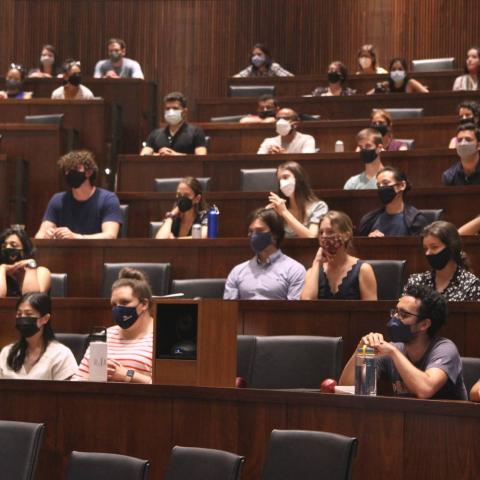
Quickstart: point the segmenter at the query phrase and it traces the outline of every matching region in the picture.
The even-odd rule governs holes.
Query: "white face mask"
[[[288,120],[284,119],[280,118],[282,119],[277,120],[276,125],[276,132],[281,136],[285,136],[289,134],[291,132],[292,126]]]
[[[281,179],[279,183],[281,192],[287,197],[289,198],[290,197],[294,194],[296,182],[294,177],[287,179]]]
[[[50,66],[53,65],[54,61],[54,58],[50,56],[46,56],[46,55],[40,57],[40,63],[44,65]]]
[[[400,82],[404,80],[406,75],[406,72],[402,70],[395,70],[390,72],[390,76],[393,82]]]
[[[462,141],[459,143],[457,143],[456,150],[460,158],[465,158],[471,156],[476,153],[477,149],[477,145],[475,143],[471,142]]]
[[[372,65],[372,61],[370,58],[366,57],[360,57],[359,62],[359,63],[362,68],[363,69],[367,69],[371,67]]]
[[[172,126],[176,125],[182,121],[182,112],[181,110],[173,109],[172,108],[164,111],[164,118],[167,123]]]

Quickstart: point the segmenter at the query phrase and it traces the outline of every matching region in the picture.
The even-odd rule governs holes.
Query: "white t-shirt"
[[[27,373],[23,365],[18,372],[13,371],[7,364],[8,355],[13,344],[8,345],[3,348],[0,353],[0,379],[20,379],[43,380],[67,380],[76,373],[78,366],[73,354],[69,348],[57,341],[51,341],[46,350],[31,370]]]
[[[286,153],[315,153],[315,139],[310,135],[296,132],[294,138],[286,148]],[[280,136],[265,138],[257,151],[257,154],[268,154],[269,148],[271,146],[282,146],[282,137]]]
[[[92,91],[83,85],[79,85],[79,89],[77,93],[73,99],[78,99],[89,100],[94,98]],[[57,99],[61,100],[65,99],[65,94],[64,87],[60,86],[52,92],[51,99]]]

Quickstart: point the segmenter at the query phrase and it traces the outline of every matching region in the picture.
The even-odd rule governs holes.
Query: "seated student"
[[[366,74],[370,75],[379,74],[384,74],[388,73],[384,68],[380,67],[377,63],[377,58],[374,45],[369,44],[365,44],[360,48],[357,56],[358,60],[358,64],[359,70],[355,73],[358,75]]]
[[[275,62],[273,62],[269,49],[263,43],[257,43],[252,48],[249,61],[250,65],[238,73],[233,76],[236,77],[285,77],[292,76],[294,75]]]
[[[149,135],[139,155],[157,155],[164,156],[193,154],[206,156],[207,152],[205,134],[201,128],[188,124],[186,121],[188,111],[187,104],[187,99],[179,92],[174,92],[167,94],[164,98],[164,118],[168,125],[167,127],[153,130]]]
[[[357,148],[359,152],[361,160],[364,166],[364,171],[349,178],[346,182],[343,188],[346,190],[377,189],[377,184],[376,175],[384,167],[381,161],[382,141],[382,137],[379,131],[371,128],[361,130],[356,136],[357,144]]]
[[[44,44],[41,49],[41,54],[39,59],[39,63],[38,67],[31,69],[28,73],[28,78],[54,78],[61,75],[61,70],[59,64],[59,59],[55,47],[48,44]]]
[[[250,245],[255,254],[253,258],[234,267],[228,276],[224,292],[224,299],[271,300],[298,300],[304,284],[305,268],[300,263],[284,254],[280,249],[280,245],[284,237],[284,221],[273,209],[265,209],[261,208],[251,213],[249,221],[249,233]]]
[[[297,129],[299,122],[299,118],[297,112],[289,108],[283,108],[276,113],[276,130],[278,136],[264,139],[256,154],[272,154],[295,153],[315,153],[315,140],[311,135],[300,133]]]
[[[296,162],[292,161],[288,161],[281,164],[277,169],[277,177],[279,184],[279,193],[270,192],[269,197],[269,205],[265,208],[272,208],[283,218],[285,225],[284,229],[286,237],[314,238],[318,235],[318,226],[320,219],[328,210],[327,204],[323,201],[318,199],[310,187],[307,175],[304,169]]]
[[[470,391],[470,400],[473,402],[480,402],[480,380],[473,385],[473,386]]]
[[[34,248],[25,230],[20,228],[7,228],[0,235],[0,243],[1,247],[0,256],[0,297],[16,297],[28,292],[34,291],[39,292],[48,292],[50,288],[51,278],[50,272],[46,267],[38,266],[34,258]]]
[[[348,71],[346,66],[341,61],[333,61],[328,68],[327,75],[329,84],[328,87],[318,87],[312,92],[312,96],[348,96],[357,92],[349,88],[346,85],[348,78]]]
[[[426,87],[416,80],[408,77],[407,70],[407,64],[405,59],[396,57],[391,60],[389,67],[389,77],[388,81],[377,83],[376,87],[368,92],[366,94],[383,93],[428,93],[429,91],[427,87]]]
[[[393,121],[391,115],[386,111],[382,109],[373,109],[370,118],[370,128],[378,130],[382,136],[382,150],[387,151],[397,151],[408,150],[408,146],[404,143],[393,138]]]
[[[478,103],[474,101],[467,100],[460,103],[457,108],[457,114],[459,118],[459,124],[473,123],[477,128],[479,127],[480,113],[480,107]],[[457,145],[457,136],[455,135],[450,141],[448,149],[455,149]]]
[[[60,380],[69,380],[76,372],[78,367],[73,354],[70,349],[56,340],[51,323],[51,299],[46,293],[34,292],[25,293],[18,301],[16,308],[16,327],[20,334],[20,338],[16,343],[5,346],[0,353],[0,379]]]
[[[480,63],[480,47],[471,47],[467,53],[467,57],[465,63],[464,74],[456,78],[454,82],[452,90],[454,91],[463,90],[478,90],[478,75]]]
[[[410,275],[406,287],[413,285],[425,285],[442,294],[447,301],[480,301],[480,280],[470,270],[468,258],[461,248],[461,241],[457,229],[453,224],[443,221],[436,221],[425,227],[421,236],[426,258],[432,269],[430,271]]]
[[[477,216],[477,217],[471,220],[465,224],[461,226],[458,230],[458,233],[462,236],[476,235],[480,233],[480,216]]]
[[[71,190],[54,194],[49,203],[39,230],[34,238],[43,239],[113,239],[117,238],[120,226],[123,221],[118,198],[115,193],[95,186],[95,182],[98,170],[93,154],[86,150],[72,151],[61,157],[58,163]]]
[[[276,120],[276,115],[279,109],[278,103],[273,95],[269,94],[265,94],[258,97],[257,108],[257,114],[255,115],[251,114],[243,117],[240,119],[240,123],[244,124],[257,123],[274,123]]]
[[[349,254],[352,246],[353,234],[353,225],[351,220],[345,213],[337,211],[330,211],[321,219],[318,238],[320,247],[314,259],[311,267],[307,272],[305,278],[305,285],[301,295],[301,300],[329,299],[334,300],[377,300],[377,285],[372,266]]]
[[[53,91],[51,97],[53,99],[79,99],[86,100],[95,98],[92,91],[83,85],[81,83],[81,66],[80,62],[72,59],[67,59],[62,66],[63,76],[63,85]]]
[[[425,286],[412,286],[407,287],[405,295],[400,298],[395,309],[391,310],[387,325],[387,329],[391,342],[386,341],[382,333],[369,333],[362,338],[358,347],[366,345],[375,349],[377,356],[377,376],[388,380],[391,384],[395,395],[404,396],[412,396],[424,399],[437,399],[466,400],[467,396],[462,373],[462,363],[456,346],[452,341],[438,335],[439,330],[446,321],[447,313],[446,301],[440,294]],[[345,367],[339,381],[340,385],[355,385],[355,351]]]
[[[176,192],[176,200],[173,209],[166,214],[164,221],[157,233],[155,238],[159,239],[192,238],[192,226],[195,224],[201,224],[201,238],[207,238],[208,226],[207,208],[203,196],[203,191],[201,183],[195,177],[185,177],[179,182]]]
[[[94,78],[134,78],[143,79],[144,77],[140,64],[136,61],[126,57],[126,44],[124,40],[117,38],[112,38],[107,41],[108,59],[98,61],[95,66]]]
[[[151,311],[153,304],[151,288],[142,272],[131,268],[124,268],[119,272],[119,277],[112,286],[111,302],[112,308],[112,320],[115,325],[107,329],[107,343],[108,349],[107,372],[108,381],[118,382],[152,384],[153,340],[153,319],[151,315]],[[90,349],[88,348],[73,380],[88,380],[89,372]]]
[[[480,137],[480,133],[477,127],[472,122],[458,125],[457,132],[457,142],[456,149],[460,160],[443,172],[442,177],[442,183],[447,186],[464,185],[480,185],[480,164],[479,159]]]
[[[24,91],[25,69],[22,65],[11,63],[5,75],[6,91],[0,91],[0,99],[31,99],[34,93],[30,91]]]
[[[426,217],[418,210],[413,206],[405,202],[405,194],[412,189],[408,181],[406,175],[397,168],[390,166],[386,166],[378,172],[376,177],[377,181],[378,196],[384,207],[370,212],[362,217],[358,230],[358,235],[373,237],[394,236],[419,235],[427,223]]]

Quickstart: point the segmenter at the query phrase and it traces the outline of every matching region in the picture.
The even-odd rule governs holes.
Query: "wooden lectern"
[[[158,384],[221,387],[235,387],[237,356],[237,328],[238,302],[215,299],[185,300],[181,299],[160,299],[156,301],[154,319],[154,350],[153,383]]]

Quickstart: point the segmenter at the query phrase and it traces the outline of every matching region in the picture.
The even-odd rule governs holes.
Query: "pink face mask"
[[[319,238],[319,244],[321,248],[325,250],[328,254],[332,255],[332,256],[336,254],[341,247],[342,247],[344,243],[342,238],[337,234],[325,237],[323,236]]]

